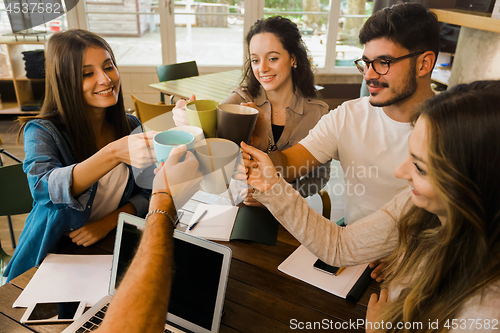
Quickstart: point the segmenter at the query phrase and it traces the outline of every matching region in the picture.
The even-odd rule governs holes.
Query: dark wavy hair
[[[298,89],[304,97],[316,97],[316,89],[314,85],[314,74],[309,61],[307,48],[295,23],[286,18],[279,16],[275,16],[265,19],[258,20],[250,29],[246,37],[247,52],[244,67],[244,76],[240,85],[247,87],[249,94],[254,97],[257,96],[260,88],[260,83],[254,75],[252,70],[249,46],[252,38],[256,35],[262,33],[271,33],[278,37],[284,49],[289,53],[291,57],[295,57],[295,62],[298,68],[292,68],[292,78],[294,89]]]
[[[363,45],[372,40],[380,38],[386,38],[412,52],[425,51],[432,51],[437,57],[439,52],[440,32],[440,26],[435,14],[427,10],[424,6],[414,3],[404,3],[391,6],[378,11],[371,16],[365,23],[359,33],[359,41]]]
[[[33,119],[45,119],[51,121],[69,136],[76,159],[81,162],[97,152],[97,144],[94,135],[88,135],[94,132],[87,114],[83,94],[83,56],[88,47],[96,47],[104,49],[110,54],[113,63],[117,68],[115,57],[109,44],[101,37],[91,32],[80,29],[76,29],[54,34],[48,41],[45,64],[46,78],[45,98],[39,115],[32,117],[20,117],[21,128],[19,132],[20,136],[26,123]],[[128,135],[131,130],[126,116],[121,88],[118,95],[118,102],[114,105],[107,108],[105,117],[107,122],[114,127],[115,139]]]
[[[500,162],[500,112],[498,107],[500,103],[500,81],[481,81],[459,85],[426,101],[416,115],[426,120],[429,177],[447,212],[446,222],[442,225],[436,215],[414,206],[399,223],[399,238],[396,250],[388,259],[387,284],[396,285],[406,284],[410,286],[402,291],[400,296],[388,304],[381,318],[387,322],[425,322],[438,320],[443,323],[458,316],[463,306],[469,299],[500,279],[500,194],[498,187],[500,176],[498,169]],[[448,331],[442,324],[435,331],[424,324],[423,328],[411,332],[436,332]],[[395,329],[388,332],[399,331]]]

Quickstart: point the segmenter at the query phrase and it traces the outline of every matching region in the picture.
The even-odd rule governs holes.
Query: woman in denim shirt
[[[102,38],[85,30],[72,30],[52,35],[48,43],[46,57],[46,96],[39,116],[21,118],[26,157],[23,165],[34,201],[33,208],[27,219],[16,250],[5,272],[9,280],[40,263],[48,253],[56,251],[61,238],[66,234],[76,244],[86,246],[93,244],[107,235],[116,226],[118,213],[123,212],[139,215],[146,214],[150,191],[137,186],[132,175],[132,166],[139,168],[147,167],[154,162],[154,157],[152,140],[154,132],[129,135],[134,130],[140,132],[140,123],[138,119],[125,113],[119,75],[111,48]]]

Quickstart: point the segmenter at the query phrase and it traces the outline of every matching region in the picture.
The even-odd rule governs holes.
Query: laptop
[[[225,246],[189,235],[175,229],[174,234],[174,260],[173,277],[168,311],[165,328],[165,332],[189,332],[214,333],[219,331],[231,257],[231,250]],[[107,307],[122,280],[139,244],[145,225],[144,219],[124,213],[120,213],[117,228],[113,256],[112,268],[108,296],[106,296],[93,306],[63,331],[63,333],[76,332],[80,333],[94,331],[104,318]]]

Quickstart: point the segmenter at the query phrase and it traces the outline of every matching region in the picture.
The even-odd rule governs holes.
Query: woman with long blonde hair
[[[498,190],[500,157],[500,81],[479,81],[470,84],[457,86],[428,100],[419,110],[409,142],[409,155],[394,172],[397,177],[408,181],[408,189],[401,193],[379,211],[344,228],[339,227],[314,212],[276,173],[268,156],[249,146],[243,146],[248,181],[256,190],[255,198],[264,204],[285,227],[304,245],[322,260],[332,265],[345,266],[361,264],[390,255],[386,260],[389,265],[385,272],[387,277],[379,299],[373,294],[368,307],[366,331],[409,332],[479,331],[484,332],[497,331],[500,326],[500,194]]]

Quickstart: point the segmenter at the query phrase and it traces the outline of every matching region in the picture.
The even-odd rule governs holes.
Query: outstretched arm
[[[156,132],[147,132],[127,136],[112,142],[101,149],[93,155],[75,166],[73,170],[73,178],[72,195],[76,197],[100,179],[120,163],[125,163],[139,168],[149,166],[155,162],[155,157],[153,147],[153,138]]]
[[[267,155],[252,147],[242,144],[242,148],[247,157],[251,157],[251,164],[244,171],[239,169],[240,172],[246,172],[246,178],[249,185],[255,189],[254,198],[263,203],[274,216],[297,240],[319,258],[328,264],[341,267],[361,264],[387,256],[394,250],[398,238],[397,223],[411,206],[410,192],[407,190],[400,193],[380,210],[346,227],[340,227],[322,216],[309,206],[304,198],[280,177]],[[236,175],[243,178],[242,174]]]
[[[290,182],[311,172],[313,169],[322,165],[306,148],[299,143],[283,151],[275,151],[270,153],[269,156],[276,168],[287,182]]]
[[[95,332],[162,332],[164,328],[170,292],[171,281],[173,230],[173,223],[164,214],[152,214],[149,218],[138,250],[107,312],[105,319],[100,328]],[[171,216],[175,216],[175,208],[171,196],[164,194],[158,194],[153,196],[150,207],[151,210],[160,209],[167,211]],[[124,312],[128,315],[123,316]]]
[[[163,332],[168,306],[171,283],[171,272],[173,260],[172,250],[173,238],[173,223],[171,219],[162,213],[153,213],[147,219],[143,236],[136,254],[108,310],[102,325],[96,332]],[[180,157],[186,152],[186,146],[182,146],[173,149],[170,156],[158,171],[153,182],[153,193],[149,208],[150,212],[158,209],[166,212],[170,217],[175,218],[176,214],[175,205],[181,206],[195,193],[202,178],[197,160],[192,153],[187,152],[185,160],[179,164]]]

